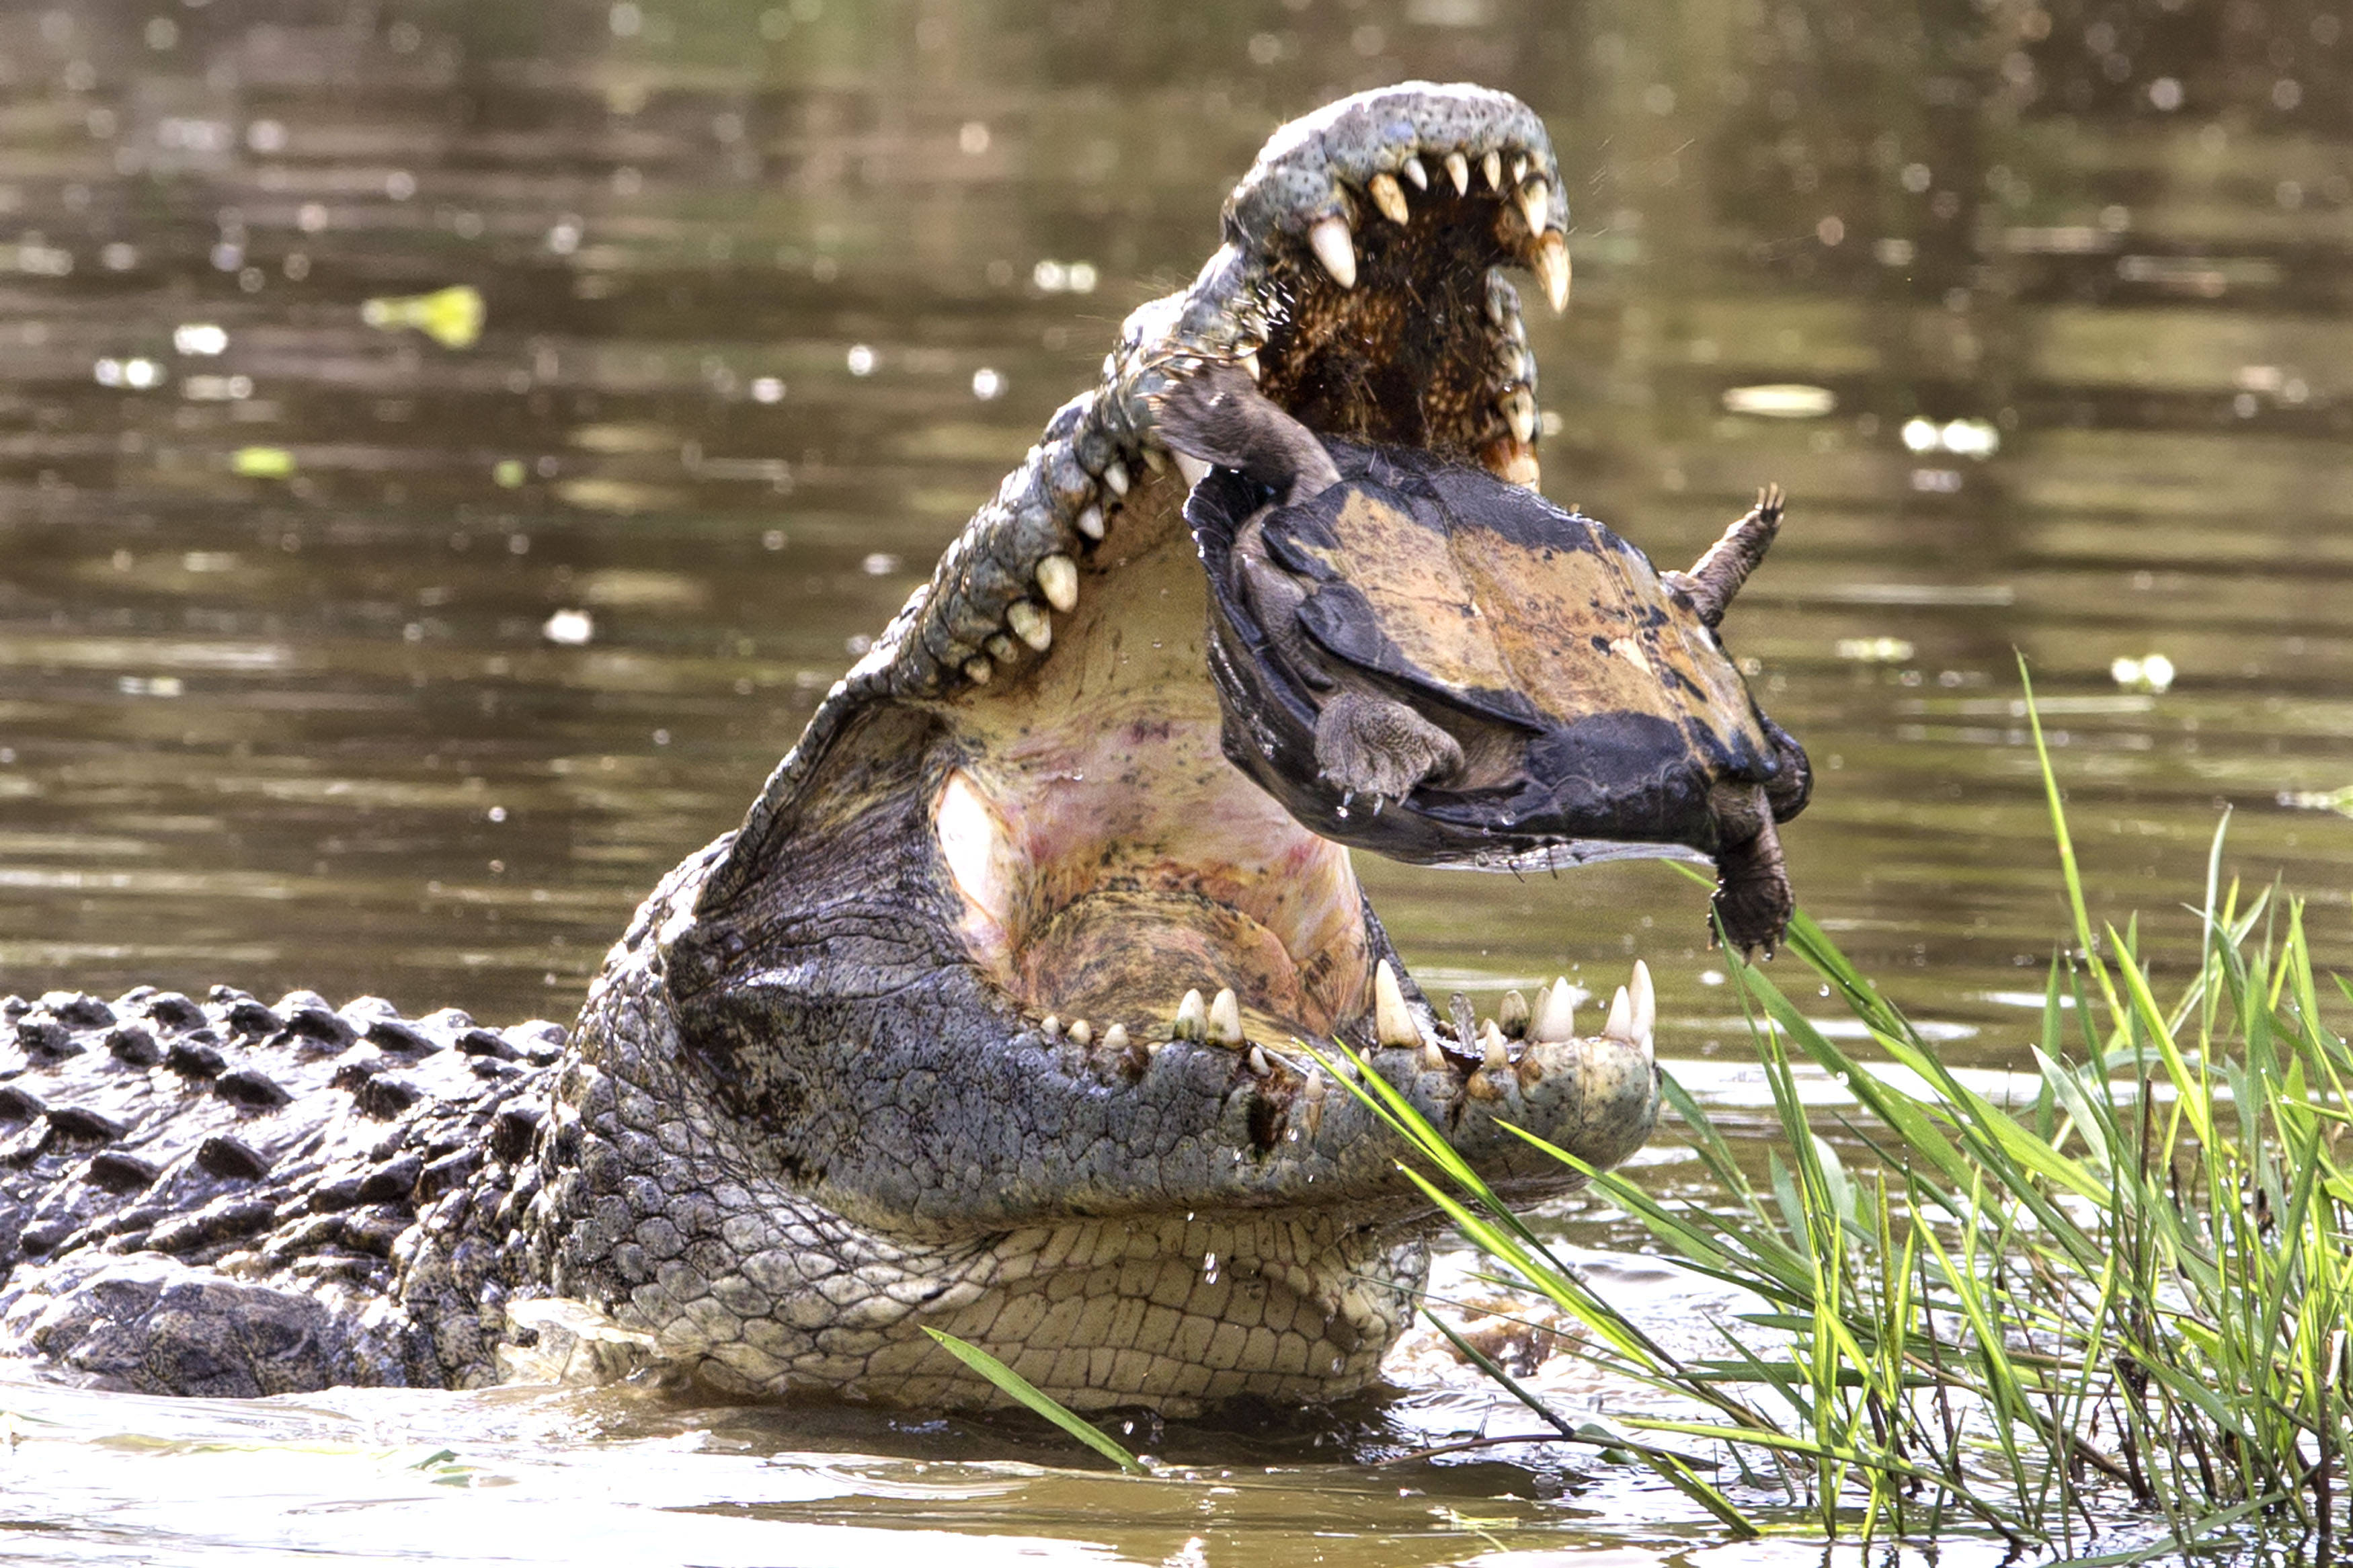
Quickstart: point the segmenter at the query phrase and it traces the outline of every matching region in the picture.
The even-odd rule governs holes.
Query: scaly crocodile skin
[[[1490,265],[1518,258],[1564,294],[1566,203],[1543,127],[1523,105],[1485,89],[1415,84],[1344,101],[1279,132],[1226,207],[1224,244],[1190,289],[1132,316],[1096,389],[1068,404],[871,650],[834,689],[737,831],[690,858],[656,889],[611,954],[567,1043],[554,1025],[483,1031],[458,1014],[400,1021],[378,1004],[133,994],[111,1005],[61,993],[7,1005],[17,1043],[0,1050],[0,1352],[41,1356],[122,1387],[248,1394],[346,1383],[475,1385],[554,1358],[575,1331],[743,1394],[828,1390],[934,1406],[995,1397],[919,1331],[933,1326],[980,1343],[1070,1404],[1187,1409],[1240,1394],[1323,1399],[1366,1385],[1414,1305],[1433,1213],[1395,1166],[1401,1147],[1290,1037],[1315,1009],[1502,1191],[1535,1196],[1572,1184],[1504,1122],[1608,1165],[1641,1146],[1658,1106],[1644,983],[1599,1037],[1466,1040],[1442,1030],[1399,963],[1339,852],[1289,824],[1218,754],[1215,700],[1199,660],[1204,605],[1175,465],[1151,435],[1150,396],[1188,359],[1244,359],[1333,432],[1423,444],[1518,479],[1533,476],[1533,371],[1514,292]],[[1104,815],[1193,790],[1226,859],[1159,867],[1176,890],[1103,890],[1216,913],[1234,930],[1331,932],[1336,947],[1280,954],[1311,1000],[1143,997],[1134,1026],[1045,1016],[1015,992],[1039,978],[983,941],[1000,908],[987,812],[1060,801],[1022,771],[1048,743],[1134,748],[1090,808]],[[1377,228],[1398,191],[1454,226]],[[1387,357],[1411,362],[1413,396],[1380,391]]]

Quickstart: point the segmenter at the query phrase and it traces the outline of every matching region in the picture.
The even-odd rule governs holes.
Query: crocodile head
[[[1410,1310],[1433,1210],[1394,1164],[1400,1148],[1304,1047],[1350,1046],[1411,1100],[1501,1191],[1537,1196],[1575,1180],[1502,1125],[1517,1123],[1602,1166],[1641,1146],[1658,1106],[1646,973],[1581,1032],[1564,988],[1482,1030],[1436,1017],[1388,943],[1341,847],[1305,829],[1225,757],[1208,647],[1204,573],[1182,514],[1189,480],[1154,431],[1155,399],[1191,364],[1240,363],[1278,404],[1318,432],[1423,448],[1526,485],[1537,479],[1535,373],[1507,268],[1530,270],[1557,309],[1569,289],[1562,186],[1543,124],[1515,99],[1475,88],[1414,84],[1349,99],[1279,131],[1225,205],[1222,243],[1190,288],[1131,315],[1095,388],[1069,403],[863,659],[834,689],[738,831],[680,868],[647,905],[591,994],[534,1222],[556,1287],[618,1311],[723,1384],[765,1392],[814,1384],[927,1403],[987,1394],[915,1330],[931,1324],[980,1342],[1071,1404],[1188,1406],[1232,1394],[1317,1398],[1363,1386]]]

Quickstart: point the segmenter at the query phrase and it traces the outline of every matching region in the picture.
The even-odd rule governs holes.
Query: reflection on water
[[[2031,661],[2103,918],[2141,910],[2159,954],[2180,952],[2220,808],[2230,807],[2232,864],[2309,895],[2323,962],[2353,967],[2353,29],[2332,4],[1896,5],[1884,0],[1700,0],[1651,9],[1464,0],[1299,0],[1148,9],[1068,0],[891,7],[826,0],[554,0],[452,7],[412,0],[83,0],[0,10],[0,989],[307,985],[501,1017],[567,1013],[629,908],[662,869],[734,820],[814,705],[1062,399],[1087,382],[1123,313],[1186,278],[1214,241],[1217,201],[1273,122],[1343,90],[1420,74],[1509,87],[1546,114],[1573,196],[1576,306],[1530,326],[1545,371],[1546,486],[1680,563],[1772,479],[1793,495],[1788,531],[1727,626],[1777,715],[1810,744],[1820,787],[1787,842],[1806,905],[1973,1064],[2010,1064],[2062,918],[2014,658]],[[1658,970],[1669,1054],[1742,1049],[1693,888],[1656,865],[1522,884],[1365,865],[1391,929],[1423,973],[1478,991],[1567,972],[1606,988],[1638,952]],[[1367,1532],[1366,1563],[1478,1553],[1482,1525],[1434,1545],[1353,1493],[1331,1507]],[[1098,1505],[1028,1477],[997,1519],[1071,1518]]]

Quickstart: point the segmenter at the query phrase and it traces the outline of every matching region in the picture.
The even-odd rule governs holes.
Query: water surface
[[[2316,953],[2353,968],[2353,487],[2345,482],[2353,414],[2353,21],[2336,5],[1904,6],[1864,0],[1531,6],[1488,0],[1291,0],[1180,7],[709,0],[477,4],[88,0],[0,10],[0,992],[233,984],[566,1018],[628,911],[665,868],[733,823],[812,709],[1063,399],[1088,383],[1123,314],[1187,279],[1214,242],[1217,203],[1272,124],[1343,91],[1419,75],[1510,88],[1546,115],[1572,197],[1575,307],[1530,325],[1544,370],[1546,488],[1681,564],[1771,479],[1793,498],[1784,539],[1726,625],[1770,710],[1811,749],[1820,788],[1785,839],[1805,905],[1971,1066],[2015,1066],[2063,917],[2016,660],[2030,662],[2101,920],[2140,914],[2161,975],[2178,971],[2221,814],[2233,872],[2307,897]],[[147,1559],[270,1547],[533,1558],[591,1538],[696,1561],[843,1561],[902,1545],[1094,1561],[1504,1561],[1552,1540],[1639,1561],[1757,1562],[1616,1468],[1525,1453],[1419,1468],[1409,1480],[1309,1462],[1315,1445],[1358,1458],[1512,1423],[1465,1380],[1418,1364],[1415,1398],[1311,1426],[1261,1455],[1232,1426],[1168,1446],[1235,1479],[1131,1485],[1025,1468],[1065,1458],[1018,1426],[700,1410],[623,1394],[345,1395],[247,1409],[24,1390],[6,1492],[47,1500],[0,1551]],[[1426,983],[1482,995],[1564,972],[1606,990],[1638,952],[1658,971],[1670,1058],[1746,1051],[1692,885],[1655,864],[1526,883],[1363,861],[1386,921]],[[377,307],[455,286],[479,293],[482,320]],[[454,1447],[460,1474],[354,1455]],[[1582,1239],[1633,1247],[1604,1215]]]

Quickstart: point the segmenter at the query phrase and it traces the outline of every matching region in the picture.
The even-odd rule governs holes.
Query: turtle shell
[[[1210,656],[1228,756],[1313,831],[1397,858],[1432,864],[1508,866],[1717,849],[1719,834],[1709,795],[1719,783],[1766,783],[1779,770],[1775,734],[1713,630],[1671,592],[1646,554],[1602,524],[1477,469],[1411,449],[1371,447],[1324,437],[1342,482],[1290,507],[1232,469],[1212,469],[1186,507],[1210,581]],[[1306,591],[1295,612],[1301,631],[1331,663],[1460,737],[1486,763],[1461,780],[1419,784],[1400,801],[1355,801],[1320,773],[1315,757],[1316,697],[1280,659],[1231,564],[1237,533],[1262,513],[1265,552]]]

